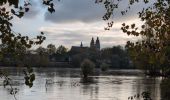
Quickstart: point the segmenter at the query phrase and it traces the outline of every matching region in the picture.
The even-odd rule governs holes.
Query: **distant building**
[[[95,43],[95,48],[100,51],[100,41],[98,37],[97,36],[96,45]]]
[[[95,45],[93,37],[92,38],[92,39],[90,43],[90,48],[94,49],[95,47]]]
[[[75,54],[80,53],[88,52],[89,48],[90,47],[77,46],[72,46],[70,52],[71,54]]]
[[[70,53],[74,55],[74,54],[81,53],[86,53],[92,50],[99,51],[100,51],[100,41],[98,37],[97,36],[96,42],[94,42],[94,38],[92,37],[90,44],[90,47],[84,47],[82,41],[80,45],[81,46],[72,46],[70,52]]]

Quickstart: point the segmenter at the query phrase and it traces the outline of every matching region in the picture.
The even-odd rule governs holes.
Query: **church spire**
[[[94,45],[95,47],[93,36],[92,39],[90,43],[90,48],[94,48]]]
[[[81,41],[80,47],[83,47],[83,45]]]
[[[96,49],[100,50],[100,42],[99,37],[97,37],[96,42]]]

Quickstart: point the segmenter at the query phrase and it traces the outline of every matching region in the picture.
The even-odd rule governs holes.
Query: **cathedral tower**
[[[95,45],[97,50],[100,50],[100,41],[98,37],[97,36],[96,43]]]
[[[90,48],[95,48],[94,40],[92,36],[92,39],[90,43]]]
[[[81,41],[80,47],[83,47],[83,45]]]

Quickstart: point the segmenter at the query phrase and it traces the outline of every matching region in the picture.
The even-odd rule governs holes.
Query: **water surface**
[[[13,87],[18,87],[19,91],[16,95],[17,99],[20,100],[128,100],[128,97],[134,95],[138,93],[142,93],[143,91],[147,91],[151,93],[151,97],[155,100],[160,100],[161,98],[160,88],[161,78],[155,78],[145,77],[140,70],[113,70],[106,74],[101,74],[97,76],[90,77],[91,83],[83,83],[83,81],[80,77],[80,70],[78,69],[69,69],[45,68],[37,68],[34,70],[36,75],[36,79],[32,88],[28,88],[30,87],[24,85],[24,77],[22,72],[21,69],[15,70],[17,69],[11,68],[6,68],[9,72],[11,77],[14,81],[19,82]],[[0,100],[14,100],[13,96],[9,94],[8,86],[7,88],[4,88],[1,84],[0,89],[0,95],[1,99]],[[2,84],[2,80],[1,78],[1,82]]]

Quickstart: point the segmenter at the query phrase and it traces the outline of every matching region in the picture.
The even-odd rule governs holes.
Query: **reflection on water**
[[[153,100],[159,100],[161,99],[161,95],[164,96],[162,91],[168,86],[163,85],[162,84],[160,88],[161,80],[160,78],[151,78],[143,76],[137,75],[138,76],[123,74],[128,72],[130,71],[115,71],[122,74],[116,75],[113,73],[91,77],[90,77],[88,82],[80,78],[80,73],[79,69],[59,69],[53,68],[39,69],[35,69],[36,77],[36,79],[32,88],[30,88],[24,85],[24,80],[23,75],[21,69],[19,70],[15,70],[11,68],[8,68],[9,73],[10,73],[13,80],[22,83],[18,86],[17,84],[15,87],[19,88],[19,93],[15,96],[20,100],[73,100],[128,100],[128,97],[138,93],[142,93],[143,91],[147,91],[151,93],[151,96]],[[2,85],[0,87],[0,96],[2,100],[11,100],[14,98],[8,93],[8,89],[4,89]],[[138,71],[132,70],[129,73],[134,72],[138,73]],[[164,83],[161,84],[167,83],[163,81]]]
[[[170,100],[170,79],[164,79],[161,83],[161,94],[162,100]]]

